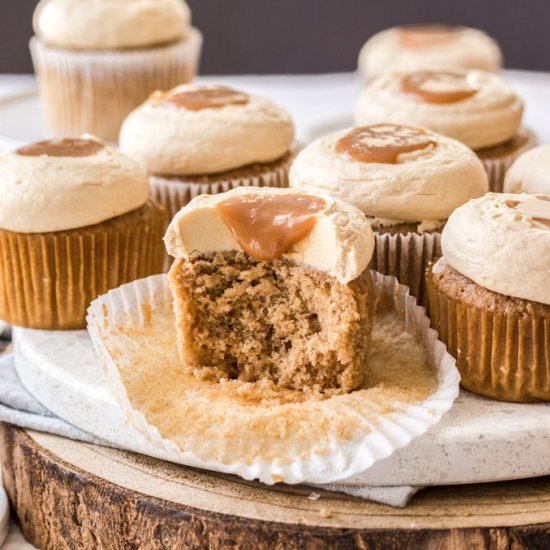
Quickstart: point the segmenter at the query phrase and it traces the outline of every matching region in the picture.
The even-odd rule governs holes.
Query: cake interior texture
[[[374,308],[372,279],[368,270],[346,286],[329,274],[282,258],[263,263],[238,250],[196,255],[175,261],[169,273],[169,281],[174,300],[179,354],[185,368],[205,380],[236,379],[247,382],[269,380],[277,387],[296,390],[343,393],[356,389],[363,383]]]

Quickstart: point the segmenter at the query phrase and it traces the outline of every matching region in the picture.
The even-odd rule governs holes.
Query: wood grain
[[[0,425],[0,455],[6,488],[22,531],[30,542],[43,549],[72,549],[76,548],[123,549],[211,548],[216,549],[394,549],[456,549],[469,548],[497,550],[541,549],[550,548],[550,477],[504,483],[425,489],[405,509],[398,509],[323,491],[318,500],[309,500],[312,488],[281,485],[270,487],[228,476],[187,468],[135,454],[68,440],[55,436],[26,431],[7,425]]]

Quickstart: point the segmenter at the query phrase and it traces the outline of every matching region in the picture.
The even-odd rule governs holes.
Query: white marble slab
[[[439,424],[404,448],[360,474],[342,482],[351,485],[382,486],[455,484],[492,481],[550,475],[550,404],[520,404],[502,403],[479,397],[463,391],[451,410]],[[50,410],[80,428],[125,448],[165,459],[158,449],[149,444],[138,431],[125,425],[123,414],[110,390],[90,339],[86,331],[51,332],[17,328],[14,333],[17,371],[27,389]]]

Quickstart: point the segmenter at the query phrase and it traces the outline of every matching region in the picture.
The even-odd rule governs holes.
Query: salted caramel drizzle
[[[450,71],[429,71],[419,71],[405,75],[401,80],[401,89],[404,93],[409,94],[419,101],[428,103],[445,104],[455,103],[470,98],[478,92],[480,89],[469,80],[468,73],[454,72]]]
[[[379,163],[394,164],[398,162],[399,155],[424,149],[438,143],[422,129],[400,125],[386,124],[378,124],[369,126],[359,127],[350,131],[337,142],[335,149],[337,154],[345,159],[368,163]]]
[[[105,148],[104,144],[95,140],[75,138],[57,138],[59,139],[44,140],[20,148],[16,150],[17,154],[23,156],[38,156],[45,155],[53,157],[86,157],[95,155]]]
[[[434,24],[430,25],[417,25],[403,26],[398,28],[399,36],[399,42],[404,46],[410,48],[417,48],[430,47],[449,43],[457,39],[464,30],[459,27],[455,27],[439,24]]]
[[[250,194],[227,200],[217,205],[217,209],[221,217],[243,250],[255,259],[262,261],[270,261],[279,257],[290,250],[294,245],[308,236],[315,226],[317,218],[316,214],[326,207],[325,201],[319,198],[301,194],[289,195],[260,195]]]
[[[224,86],[213,86],[211,87],[204,87],[183,91],[155,92],[151,95],[151,99],[168,102],[174,104],[179,107],[195,111],[206,109],[212,109],[221,108],[228,105],[244,105],[248,103],[249,99],[249,95]]]

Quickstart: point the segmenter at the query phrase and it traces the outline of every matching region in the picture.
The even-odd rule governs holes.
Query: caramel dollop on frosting
[[[94,156],[105,148],[104,144],[98,140],[78,138],[57,138],[59,139],[44,140],[22,147],[16,150],[17,154],[23,156],[40,156],[44,155],[52,157],[83,157]]]
[[[355,128],[342,137],[336,144],[336,153],[346,159],[369,163],[376,163],[395,164],[398,160],[399,155],[424,149],[431,145],[437,145],[432,135],[428,135],[423,129],[391,124],[378,124]]]
[[[316,224],[316,214],[326,207],[326,203],[322,198],[300,194],[278,195],[255,195],[251,194],[228,199],[216,206],[222,218],[244,251],[254,258],[261,261],[269,261],[279,257],[290,250],[292,246],[302,240],[310,234]]]
[[[404,47],[415,48],[432,47],[441,44],[446,44],[457,39],[464,30],[459,27],[455,27],[439,24],[431,25],[417,25],[403,26],[398,28],[399,37],[399,41]]]
[[[441,71],[418,71],[406,74],[402,77],[401,84],[401,89],[404,93],[411,94],[416,100],[428,103],[445,104],[458,102],[471,97],[478,92],[479,88],[473,81],[469,74],[465,72]]]
[[[244,105],[248,103],[250,97],[245,93],[241,92],[225,86],[212,86],[210,87],[199,87],[182,91],[174,90],[167,92],[154,92],[150,99],[169,102],[174,104],[179,107],[194,111],[221,108],[230,105]]]

